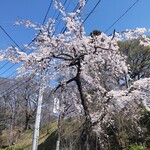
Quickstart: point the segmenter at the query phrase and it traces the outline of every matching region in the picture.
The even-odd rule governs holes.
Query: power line
[[[24,80],[20,85],[19,83],[21,82],[19,80],[18,83],[17,83],[13,85],[7,89],[3,92],[0,93],[1,96],[4,92],[8,94],[9,94],[16,90],[16,89],[20,87],[26,83],[29,83],[27,82],[31,81],[31,78],[32,80],[35,76],[36,75],[31,75],[33,76],[29,77],[29,80],[28,78],[25,82]],[[18,86],[16,86],[17,84]],[[13,88],[11,87],[13,86]],[[15,86],[17,87],[14,87]],[[18,85],[18,84],[19,84],[19,85]]]
[[[9,65],[9,62],[7,62],[2,66],[1,65],[0,70],[4,68],[8,63]]]
[[[15,88],[12,89],[12,87],[8,88],[5,92],[8,91],[10,93],[13,92],[15,89],[19,88],[21,86],[25,83],[19,84],[19,82],[13,86],[18,85],[18,86],[15,87]],[[52,4],[52,0],[48,8],[48,10],[47,11],[43,21],[42,24],[44,24],[46,20],[47,17],[49,12]],[[5,72],[7,72],[9,69],[12,68],[14,65],[13,65],[2,73],[0,75],[4,74]],[[35,41],[39,34],[28,45],[32,44]],[[29,82],[32,78],[29,79],[29,80],[26,81],[26,82]],[[11,75],[15,73],[17,71],[13,72]],[[6,82],[2,83],[2,84],[5,84]],[[65,0],[65,4],[67,0]],[[59,17],[60,14],[57,17]],[[7,62],[7,64],[10,62]],[[3,94],[1,93],[1,94]],[[5,64],[6,65],[6,64]],[[9,77],[9,76],[8,76]],[[19,84],[19,85],[18,84]],[[12,90],[11,89],[12,89]]]
[[[0,24],[0,27],[3,31],[14,44],[22,51],[23,51],[25,50],[21,48],[15,41],[8,33]],[[52,5],[53,0],[51,0],[51,3],[50,3],[45,15],[43,20],[42,24],[43,26],[47,18],[49,12]],[[4,71],[5,72],[0,73],[0,76],[7,72],[8,71],[14,66],[17,64],[12,64],[14,65],[10,65],[12,66],[10,67]],[[32,40],[32,41],[28,43],[28,47],[30,45],[35,41],[39,34]],[[0,70],[6,66],[6,65],[10,63],[8,62],[6,63],[2,66],[1,66]],[[10,75],[15,74],[16,70],[15,72]],[[10,77],[9,75],[8,77]]]
[[[65,22],[65,26],[61,29],[60,33],[64,33],[67,29],[66,24]],[[81,9],[79,6],[79,2],[78,2],[73,11],[74,12],[78,9]],[[88,1],[89,0],[86,0],[86,5]],[[78,7],[79,7],[79,8],[78,8]]]
[[[11,66],[1,73],[0,72],[0,77],[2,75],[15,66],[17,64],[12,64]],[[9,63],[9,62],[8,61],[8,63]],[[15,70],[15,72],[16,72],[16,71]]]
[[[84,22],[89,18],[92,13],[96,8],[101,1],[102,0],[99,0],[92,10],[89,14],[85,19]],[[43,22],[44,23],[46,19],[52,4],[52,0],[49,6],[45,16]],[[14,65],[13,65],[10,67],[2,73],[0,75],[2,75],[12,68]],[[76,11],[79,5],[79,2],[74,9],[73,11]],[[29,45],[36,39],[38,35],[28,44]],[[60,14],[60,12],[57,17],[57,20],[59,18]],[[64,33],[67,28],[66,27],[62,33]],[[65,0],[64,5],[66,4],[67,0]],[[68,6],[66,7],[69,7],[71,1],[70,1]],[[87,5],[88,0],[86,2]],[[13,75],[16,71],[13,73],[12,73]],[[80,8],[79,7],[79,9],[80,9]]]
[[[53,0],[51,0],[51,1],[46,13],[42,23],[43,26],[47,18],[49,12],[52,5]]]
[[[0,25],[1,30],[5,33],[10,40],[22,51],[24,51],[22,49],[16,42],[8,33],[4,28]]]
[[[18,82],[17,84],[14,84],[19,86],[16,86],[15,88],[12,89],[12,87],[9,88],[9,89],[5,90],[10,93],[13,92],[15,89],[19,88],[21,86],[24,84],[24,82],[20,84]],[[96,9],[97,6],[97,7],[101,0],[100,1],[98,1],[98,3],[94,7],[90,13],[91,15],[93,11]],[[76,11],[77,8],[78,8],[79,4],[77,4],[75,8],[74,11]],[[86,20],[84,20],[84,23],[89,18],[90,15],[88,15],[88,17],[86,17]],[[28,79],[26,82],[29,82],[32,78]],[[30,43],[32,43],[35,40],[35,37],[34,40],[31,41]],[[65,30],[68,28],[65,28]],[[64,34],[64,31],[63,31]],[[88,2],[88,0],[87,1]],[[79,9],[80,9],[80,8]],[[34,76],[33,76],[34,77]],[[19,84],[19,85],[18,84]],[[2,93],[1,94],[2,94]]]
[[[24,50],[17,44],[17,43],[10,35],[4,28],[0,25],[1,30],[5,33],[10,40],[22,51]],[[2,66],[1,65],[0,70],[6,66],[6,65],[10,63],[8,62],[7,62]],[[7,68],[7,70],[8,70],[8,69]],[[6,71],[5,70],[5,72],[6,72]]]
[[[20,84],[18,83],[20,83],[19,81],[16,85],[15,83],[13,87],[15,88],[13,88],[11,87],[4,91],[9,93],[6,94],[10,93],[9,94],[24,84],[24,82]],[[49,6],[43,21],[43,25],[46,19],[51,6],[51,4],[50,2],[50,6]],[[31,42],[34,42],[40,33],[28,44],[29,45],[33,43]],[[0,75],[4,74],[6,72],[15,65],[12,65],[12,66],[2,73]],[[27,80],[26,82],[29,82],[34,76],[33,77]],[[7,83],[6,82],[6,81],[2,83],[3,84]],[[60,14],[59,13],[57,17],[59,17]],[[65,3],[63,4],[65,4],[67,0],[65,0]],[[2,93],[0,93],[0,94],[4,94]],[[14,74],[16,71],[13,73]],[[14,87],[15,85],[16,87]],[[9,77],[9,76],[8,75],[8,77]],[[17,86],[17,85],[18,85],[19,86]]]
[[[53,0],[51,0],[51,2],[46,12],[45,16],[43,20],[42,24],[43,26],[47,18],[49,12],[52,5]],[[3,31],[5,31],[6,35],[14,42],[16,46],[20,48],[20,47],[11,37],[3,28]],[[12,91],[11,88],[12,88],[11,86],[8,90],[7,88],[7,91],[11,90],[10,91],[9,93],[13,92],[13,91],[24,84],[25,83],[21,84],[13,89]],[[6,70],[0,74],[0,76],[7,72],[9,70],[14,66],[17,64],[14,64],[12,65]],[[28,46],[32,44],[36,39],[39,35],[41,33],[38,33],[36,37],[28,44]],[[10,73],[12,74],[6,77],[8,78],[13,74],[17,73],[16,72],[15,70],[13,73]],[[4,65],[3,66],[2,68],[1,66],[1,69],[8,64],[10,62],[8,62]],[[6,81],[2,83],[0,84],[3,84],[8,83]],[[27,81],[25,82],[29,82],[32,78],[31,78]],[[66,0],[65,0],[64,4],[68,1]],[[57,18],[58,18],[60,14],[58,14]],[[18,83],[13,86],[20,84]]]
[[[3,31],[14,44],[22,51],[23,51],[25,50],[21,48],[15,41],[8,33],[1,25],[0,27]],[[49,12],[52,5],[52,2],[54,1],[51,0],[51,2],[46,12],[45,16],[43,20],[42,25],[44,24],[47,18]],[[7,69],[1,73],[0,72],[0,76],[7,72],[8,71],[14,66],[17,64],[14,64],[12,65]],[[28,47],[30,45],[36,40],[40,33],[38,33],[36,37],[29,43],[28,42]],[[10,63],[11,62],[7,62],[2,66],[1,66],[0,70],[6,66],[6,65]],[[57,17],[57,19],[58,19],[60,15],[60,11]],[[66,4],[67,0],[65,0],[64,5]],[[15,72],[10,75],[15,74],[16,70]],[[75,9],[76,9],[78,5],[77,5]],[[69,7],[68,5],[67,7]],[[30,51],[29,53],[31,53]],[[8,77],[10,77],[9,75]]]
[[[82,24],[84,24],[89,17],[91,16],[94,11],[98,6],[102,0],[99,0],[90,12],[84,20]]]
[[[131,10],[140,0],[136,0],[123,14],[111,25],[106,29],[104,33],[108,32],[114,25],[118,22]]]
[[[4,92],[8,91],[7,92],[11,93],[12,92],[24,84],[24,81],[22,84],[18,84],[21,82],[19,82],[13,86],[16,86],[15,88],[12,89],[12,87],[9,88]],[[53,0],[51,0],[51,2],[46,12],[45,16],[43,20],[42,24],[43,26],[47,18],[49,12],[52,5]],[[22,50],[20,47],[11,37],[6,31],[7,30],[3,30],[5,29],[1,27],[3,26],[0,26],[1,28],[5,33],[13,42],[17,47],[21,49],[21,51],[25,51],[23,50],[25,49]],[[14,64],[10,66],[10,67],[0,74],[0,77],[2,75],[11,69],[12,67],[16,65],[17,64]],[[28,42],[28,46],[32,44],[36,39],[39,35],[39,33],[29,44]],[[8,62],[4,64],[0,69],[1,69],[7,65],[8,64],[10,63]],[[17,73],[16,72],[15,70],[13,73],[10,73],[12,74],[6,77],[8,78],[13,74]],[[29,82],[34,76],[33,77],[26,81],[27,82]],[[8,83],[6,81],[1,84],[3,84]],[[15,85],[19,85],[17,86]],[[1,92],[0,94],[2,94]]]
[[[62,20],[60,18],[59,21],[57,25],[53,34],[54,35],[55,34],[57,29],[58,29],[59,25]],[[66,11],[70,5],[71,1],[72,0],[70,0],[67,6],[66,7]],[[56,22],[59,17],[61,13],[60,11],[56,19]],[[65,5],[67,1],[65,0],[64,5]]]

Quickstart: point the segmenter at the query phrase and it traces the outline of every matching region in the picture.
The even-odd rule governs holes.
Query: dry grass
[[[32,130],[28,130],[20,133],[20,137],[18,137],[16,141],[13,146],[12,146],[5,148],[0,148],[0,150],[5,150],[3,149],[8,150],[31,150],[32,142],[33,132]],[[57,127],[57,123],[56,122],[52,123],[49,127],[45,127],[47,126],[41,128],[40,132],[39,141],[39,145],[45,141],[48,137],[51,134],[55,131]],[[1,141],[1,145],[3,145],[8,146],[9,144],[9,138],[10,136],[9,131],[3,131],[2,133],[2,137],[3,141]],[[15,134],[16,133],[15,129],[11,134]]]

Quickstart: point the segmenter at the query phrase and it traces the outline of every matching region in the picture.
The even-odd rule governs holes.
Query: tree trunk
[[[78,63],[78,69],[77,73],[76,80],[75,79],[78,88],[79,94],[80,92],[81,103],[83,107],[84,111],[85,120],[83,124],[83,128],[80,136],[81,137],[80,141],[81,145],[81,150],[90,150],[89,143],[92,124],[91,119],[88,108],[85,97],[84,98],[82,87],[80,77],[81,67],[80,60]]]
[[[29,124],[31,117],[30,113],[29,112],[29,103],[28,99],[25,99],[26,102],[25,107],[25,128],[23,129],[28,130],[29,128]]]
[[[87,117],[84,122],[83,127],[81,134],[81,150],[93,150],[90,148],[90,144],[91,130],[91,119],[90,121]]]

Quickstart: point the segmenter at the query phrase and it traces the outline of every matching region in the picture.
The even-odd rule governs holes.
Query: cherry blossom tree
[[[84,29],[83,24],[82,16],[81,14],[86,2],[85,0],[79,0],[80,7],[74,12],[70,13],[66,13],[65,9],[61,3],[57,0],[55,0],[55,7],[61,12],[63,16],[62,18],[66,23],[67,30],[63,33],[55,35],[55,20],[50,19],[44,27],[37,24],[34,24],[29,21],[25,21],[17,22],[17,24],[25,24],[26,27],[33,27],[38,33],[31,46],[26,46],[26,48],[30,50],[29,54],[21,51],[16,47],[10,47],[4,51],[1,51],[2,60],[9,60],[15,63],[23,62],[23,63],[19,70],[21,74],[29,75],[35,73],[38,78],[44,69],[45,75],[45,81],[47,85],[60,77],[59,83],[55,86],[55,92],[59,91],[58,89],[66,90],[70,86],[74,86],[74,90],[70,94],[71,99],[75,106],[79,108],[81,112],[83,112],[85,119],[83,125],[83,129],[81,133],[81,149],[90,149],[89,141],[90,141],[91,132],[102,120],[107,119],[108,114],[112,112],[111,110],[113,105],[120,101],[119,106],[128,104],[133,99],[132,103],[139,103],[140,100],[148,101],[148,97],[145,94],[150,92],[143,91],[145,93],[140,99],[136,99],[138,94],[144,89],[146,90],[146,84],[142,83],[149,83],[149,78],[138,81],[127,91],[118,91],[119,80],[123,75],[128,73],[128,66],[126,62],[126,57],[118,50],[119,48],[117,42],[120,41],[136,39],[142,37],[139,43],[146,46],[150,45],[150,39],[145,35],[150,31],[144,28],[138,28],[134,30],[127,30],[120,34],[115,32],[110,36],[108,36],[102,32],[96,36],[94,34],[87,36]],[[75,90],[78,94],[73,93]],[[136,88],[133,92],[132,89]]]

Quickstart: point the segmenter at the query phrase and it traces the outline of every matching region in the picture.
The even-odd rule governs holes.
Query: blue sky
[[[42,23],[43,20],[50,2],[50,0],[1,0],[0,9],[0,24],[18,44],[21,48],[25,44],[29,43],[33,39],[35,34],[32,29],[26,29],[21,26],[17,27],[13,25],[16,20],[30,20],[34,22]],[[102,0],[101,2],[93,13],[84,24],[87,34],[89,34],[92,30],[96,29],[104,31],[133,4],[137,0]],[[107,34],[111,34],[115,28],[118,31],[122,31],[126,29],[126,28],[133,29],[137,27],[143,27],[150,28],[150,10],[149,8],[150,4],[150,0],[140,0],[114,27],[109,30]],[[4,49],[9,46],[14,45],[12,41],[8,38],[2,30],[0,30],[0,49]],[[12,64],[8,63],[4,68],[0,69],[0,76],[8,76],[15,70],[17,66],[13,66],[10,70],[6,71]],[[98,0],[89,0],[85,8],[83,14],[84,18],[92,9]],[[57,14],[52,6],[48,15],[48,17],[52,17],[56,18]],[[73,10],[76,4],[77,4],[77,0],[72,0],[67,10]],[[57,30],[58,34],[60,32],[64,24],[61,22]],[[0,68],[6,63],[4,62],[0,62]],[[70,0],[67,0],[66,6],[68,4]],[[63,2],[66,0],[59,0]],[[4,73],[2,72],[7,71]]]

